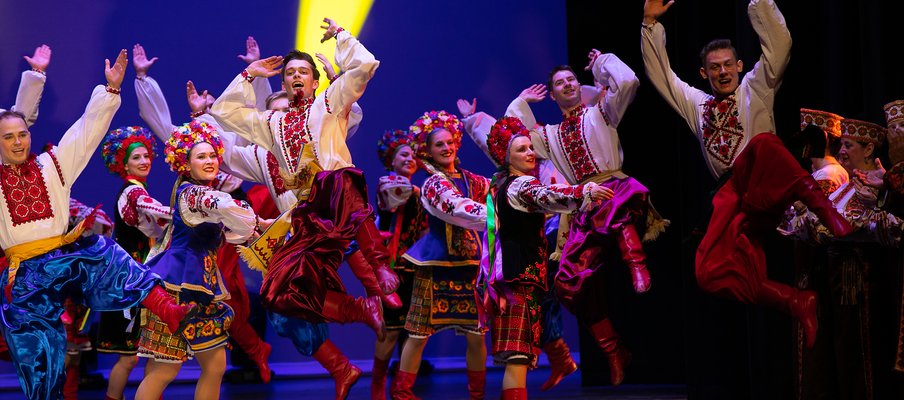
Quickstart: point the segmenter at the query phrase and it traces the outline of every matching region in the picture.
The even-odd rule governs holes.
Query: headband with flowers
[[[409,132],[404,130],[393,130],[391,131],[386,131],[378,141],[377,146],[377,150],[378,156],[387,170],[392,170],[392,163],[398,149],[404,146],[412,146],[413,138]]]
[[[508,164],[508,153],[509,147],[513,140],[519,136],[529,137],[529,133],[527,129],[519,119],[515,117],[503,117],[494,123],[487,138],[487,144],[489,151],[491,157],[498,167],[502,167]]]
[[[463,129],[463,125],[455,115],[442,110],[426,112],[420,117],[409,127],[413,140],[413,149],[417,157],[423,160],[429,159],[429,155],[427,141],[430,133],[437,129],[441,128],[450,132],[456,145],[460,145]]]
[[[143,127],[137,126],[125,126],[109,131],[103,141],[102,146],[101,155],[107,168],[111,173],[122,177],[126,176],[125,166],[128,158],[136,148],[142,146],[146,148],[151,158],[155,157],[155,150],[154,148],[155,140],[150,131]]]
[[[202,143],[208,143],[213,147],[217,154],[218,161],[222,164],[222,155],[224,152],[224,148],[216,128],[212,125],[196,120],[192,121],[175,128],[165,147],[166,161],[170,166],[171,170],[185,176],[190,175],[190,166],[189,157],[191,149],[197,144]]]

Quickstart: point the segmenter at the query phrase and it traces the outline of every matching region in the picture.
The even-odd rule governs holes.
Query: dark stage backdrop
[[[81,115],[94,85],[104,83],[103,59],[116,57],[118,50],[141,42],[150,57],[160,57],[150,72],[165,92],[175,123],[187,122],[190,116],[183,89],[188,79],[217,96],[245,65],[236,55],[244,52],[245,37],[252,35],[258,40],[264,56],[283,54],[294,47],[299,2],[182,1],[134,2],[103,0],[99,1],[32,4],[9,2],[0,3],[0,55],[0,98],[7,109],[13,101],[21,72],[29,67],[22,57],[44,42],[52,47],[53,55],[37,124],[32,129],[34,151],[49,141],[55,141]],[[384,130],[405,128],[425,111],[443,109],[456,113],[455,100],[478,98],[479,109],[501,115],[511,99],[532,83],[544,81],[551,66],[567,61],[565,1],[508,1],[412,2],[376,0],[358,37],[382,63],[360,102],[366,118],[349,144],[356,165],[366,171],[371,189],[384,170],[376,155],[375,143]],[[103,203],[103,209],[111,214],[120,180],[106,172],[98,151],[74,187],[73,196],[87,204]],[[373,334],[360,325],[331,326],[332,339],[353,359],[371,360]],[[141,123],[134,94],[134,69],[129,66],[122,93],[122,104],[111,127]],[[167,203],[175,176],[159,155],[154,163],[150,184],[151,194]],[[465,341],[449,333],[437,336],[427,348],[427,356],[464,356]],[[460,153],[464,168],[486,175],[493,173],[492,165],[467,137]],[[280,347],[271,356],[272,363],[302,360],[289,343],[271,332],[267,336]],[[558,111],[551,101],[538,106],[538,117],[545,120],[556,118]],[[345,266],[342,274],[352,293],[360,295],[364,292]],[[577,332],[569,315],[568,341],[577,345]],[[320,25],[322,15],[301,23]],[[1,363],[0,371],[10,372],[10,363]],[[414,179],[418,183],[425,178],[421,172]]]

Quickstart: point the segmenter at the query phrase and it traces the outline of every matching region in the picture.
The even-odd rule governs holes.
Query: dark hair
[[[283,64],[282,77],[285,78],[286,71],[285,66],[292,60],[300,60],[307,61],[311,66],[313,76],[315,80],[319,80],[320,73],[313,58],[310,54],[296,50],[291,50],[284,56],[283,60]]]
[[[575,77],[577,76],[572,68],[568,65],[558,65],[552,69],[548,76],[547,86],[547,90],[552,90],[553,84],[553,78],[555,74],[561,71],[568,71],[572,73]]]
[[[718,50],[727,49],[731,50],[736,61],[738,59],[738,55],[737,51],[734,47],[729,39],[715,39],[706,44],[703,48],[700,53],[700,59],[702,68],[707,68],[706,62],[706,58],[708,54],[714,51]]]
[[[269,110],[272,102],[278,99],[279,99],[283,98],[288,99],[287,93],[284,89],[280,91],[274,92],[272,93],[266,98],[265,103],[265,107]]]
[[[17,111],[10,110],[6,110],[1,112],[0,113],[0,120],[6,119],[9,118],[18,118],[24,120],[22,121],[26,123],[27,126],[27,121],[25,115]]]

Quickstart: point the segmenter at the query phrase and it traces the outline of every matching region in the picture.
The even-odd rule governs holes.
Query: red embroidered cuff
[[[202,111],[192,112],[189,116],[193,119],[199,117],[207,112],[203,110]]]
[[[333,38],[337,38],[337,37],[341,32],[345,31],[345,29],[341,27],[339,27],[333,36]]]
[[[247,70],[243,70],[241,74],[242,77],[250,83],[251,81],[252,83],[255,77],[251,76],[248,72]]]
[[[121,89],[110,87],[112,86],[106,85],[105,88],[106,91],[110,93],[118,95],[121,93]]]
[[[36,68],[32,68],[31,71],[38,73],[42,75],[46,76],[46,72],[43,70],[38,69]]]

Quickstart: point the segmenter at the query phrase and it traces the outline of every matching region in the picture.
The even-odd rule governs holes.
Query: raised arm
[[[524,126],[530,130],[530,135],[534,150],[539,158],[544,158],[549,159],[550,157],[545,144],[542,128],[538,126],[529,104],[541,101],[545,98],[547,91],[546,86],[541,84],[535,84],[523,90],[519,96],[511,102],[506,111],[505,115],[519,118]]]
[[[662,24],[658,23],[658,19],[675,1],[670,1],[664,6],[662,0],[646,0],[644,7],[644,22],[641,28],[641,47],[645,70],[650,81],[667,103],[684,119],[695,134],[698,130],[699,112],[698,106],[704,103],[710,97],[706,93],[689,85],[678,77],[671,68],[666,48],[666,35]]]
[[[84,113],[64,134],[54,152],[65,181],[64,186],[70,187],[85,167],[109,128],[113,116],[120,106],[121,101],[119,93],[127,62],[127,52],[123,48],[112,67],[109,60],[105,60],[105,74],[107,81],[107,87],[99,86],[95,87]]]
[[[513,208],[525,212],[554,213],[569,213],[581,209],[585,209],[589,207],[595,202],[606,199],[611,199],[613,194],[611,190],[591,182],[584,185],[577,185],[573,186],[560,184],[550,185],[543,185],[537,178],[530,176],[517,177],[509,186],[506,194],[510,204]]]
[[[431,175],[424,183],[421,192],[421,201],[426,210],[431,214],[447,223],[473,230],[482,231],[486,230],[486,206],[460,194],[450,182],[438,175]]]
[[[371,53],[354,37],[348,32],[341,28],[332,19],[324,18],[325,28],[324,38],[336,38],[335,60],[337,65],[342,72],[330,85],[325,92],[328,109],[333,113],[344,116],[349,112],[351,105],[359,99],[363,94],[369,81],[380,64]]]
[[[269,119],[275,114],[282,115],[272,111],[260,111],[254,108],[247,107],[247,104],[256,104],[256,95],[252,81],[259,79],[265,79],[279,73],[282,57],[278,56],[274,56],[253,62],[232,81],[225,91],[216,101],[211,108],[211,114],[224,129],[232,131],[238,135],[266,149],[272,149],[274,141],[269,128]]]
[[[228,243],[242,243],[247,241],[254,233],[259,221],[253,210],[246,202],[234,199],[228,194],[206,186],[193,185],[182,191],[178,199],[180,215],[186,223],[193,225],[204,223],[219,223],[223,225],[226,239]]]
[[[762,53],[759,60],[745,77],[749,81],[752,88],[763,96],[768,96],[771,104],[772,95],[780,85],[783,74],[789,62],[792,40],[783,16],[775,4],[773,0],[751,0],[748,6],[748,13],[752,26],[759,37]]]
[[[35,49],[33,56],[29,57],[24,57],[33,70],[23,72],[21,78],[15,102],[11,109],[24,115],[28,126],[33,125],[37,119],[40,100],[42,96],[46,80],[46,70],[49,65],[52,52],[49,46],[43,45]]]
[[[396,208],[405,204],[416,189],[409,179],[399,175],[389,175],[387,176],[381,176],[378,181],[377,196],[377,200],[378,208],[385,211],[394,211]]]
[[[463,99],[458,99],[457,104],[461,116],[465,131],[471,138],[481,151],[495,164],[495,162],[490,155],[486,141],[490,131],[496,119],[483,112],[476,112],[476,97],[471,103]]]
[[[610,53],[602,54],[594,48],[591,52],[592,61],[589,66],[594,76],[595,81],[600,83],[606,89],[598,104],[606,114],[612,126],[617,127],[629,104],[633,101],[639,84],[639,80],[633,71],[615,55]]]

